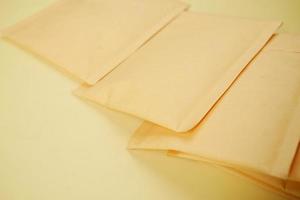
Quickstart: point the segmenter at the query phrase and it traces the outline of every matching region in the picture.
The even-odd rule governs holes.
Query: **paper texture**
[[[213,162],[224,166],[248,170],[286,180],[289,178],[290,168],[296,152],[300,134],[300,55],[298,51],[300,47],[299,45],[296,50],[287,46],[283,46],[279,51],[275,45],[286,40],[286,44],[295,44],[299,42],[300,36],[277,35],[248,66],[222,98],[202,121],[192,130],[184,134],[179,134],[145,121],[132,138],[128,148],[135,149],[150,149],[173,150],[211,160]]]
[[[289,178],[285,186],[285,188],[287,192],[296,196],[300,198],[300,146],[298,146],[298,150],[293,162],[293,164],[290,173]]]
[[[295,168],[295,167],[291,169],[288,179],[282,179],[266,175],[267,174],[258,173],[254,172],[254,171],[242,169],[234,167],[230,167],[222,165],[219,165],[215,163],[211,160],[202,158],[197,156],[176,151],[168,151],[168,155],[183,158],[190,159],[198,161],[207,162],[214,165],[214,166],[227,171],[227,172],[231,173],[240,177],[243,177],[268,190],[279,194],[290,199],[299,199],[300,195],[299,190],[300,192],[300,182],[298,181],[290,181],[293,177],[293,173],[294,173],[299,170],[300,170],[300,168]],[[300,154],[297,154],[295,157],[293,165],[296,162],[300,162]]]
[[[58,65],[78,78],[92,85],[112,70],[129,56],[158,31],[162,28],[175,17],[187,8],[187,4],[174,0],[67,0],[61,0],[41,12],[14,26],[4,30],[3,35],[10,40]]]
[[[293,164],[291,168],[290,177],[289,175],[289,180],[292,181],[300,182],[300,147],[299,145],[297,153],[294,159]]]
[[[77,90],[76,94],[83,97],[113,109],[127,113],[155,123],[172,130],[179,132],[190,130],[200,121],[230,85],[236,77],[268,40],[281,23],[274,22],[259,21],[229,17],[222,17],[191,12],[184,12],[128,59],[107,76],[92,87],[83,87]]]

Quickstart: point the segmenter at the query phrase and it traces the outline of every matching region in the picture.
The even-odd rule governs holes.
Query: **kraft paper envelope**
[[[286,189],[287,193],[293,195],[293,197],[297,197],[298,200],[300,199],[300,183],[299,181],[297,182],[288,182],[286,186]],[[298,170],[300,170],[299,168]]]
[[[127,113],[155,123],[178,132],[188,131],[198,123],[230,85],[241,71],[266,43],[280,24],[279,22],[260,21],[230,17],[223,17],[190,12],[184,12],[161,31],[154,37],[107,76],[92,87],[84,86],[75,92],[78,95],[113,109]]]
[[[196,156],[224,166],[252,171],[285,180],[289,179],[289,173],[294,156],[296,152],[300,136],[300,36],[288,35],[276,35],[271,41],[262,51],[247,67],[217,104],[212,109],[204,119],[192,130],[184,134],[179,134],[149,122],[144,122],[134,135],[130,141],[129,148],[134,149],[173,150]]]
[[[251,180],[257,184],[269,190],[289,198],[290,199],[300,199],[300,179],[294,173],[299,173],[300,169],[300,150],[298,146],[298,152],[294,158],[293,165],[291,169],[289,174],[288,179],[281,179],[274,177],[266,175],[267,174],[256,173],[252,171],[234,168],[226,166],[217,165],[212,161],[208,159],[204,159],[193,155],[175,151],[168,151],[168,155],[184,158],[211,163],[218,167],[236,175],[244,177]]]
[[[130,55],[158,31],[174,18],[187,8],[187,4],[181,2],[176,0],[61,0],[37,14],[3,31],[3,35],[14,42],[58,65],[78,78],[90,84],[93,84],[104,76]]]
[[[288,192],[300,198],[300,147],[299,145],[297,153],[294,159],[290,174],[289,179],[289,181],[287,182],[285,187]]]

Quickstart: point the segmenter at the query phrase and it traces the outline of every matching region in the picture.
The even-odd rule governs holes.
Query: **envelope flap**
[[[300,36],[295,34],[277,34],[276,37],[272,38],[272,44],[271,42],[268,48],[271,50],[279,50],[291,52],[300,53]]]

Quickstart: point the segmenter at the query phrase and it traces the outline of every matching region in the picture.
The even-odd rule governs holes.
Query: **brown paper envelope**
[[[300,146],[299,146],[295,157],[294,158],[293,165],[292,165],[289,177],[289,179],[287,182],[285,187],[286,191],[290,193],[299,197],[300,199]]]
[[[292,43],[296,43],[300,40],[300,36],[277,35],[267,46],[249,65],[228,91],[214,107],[206,117],[199,123],[197,127],[185,134],[179,134],[164,128],[145,121],[132,138],[129,147],[133,149],[155,149],[174,150],[198,156],[204,158],[240,167],[271,176],[283,179],[288,179],[291,164],[296,151],[300,135],[300,54],[292,51],[287,47],[283,50],[273,49],[273,41],[282,40]]]
[[[292,194],[293,196],[297,196],[299,200],[300,198],[300,182],[292,181],[288,181],[286,185],[286,191],[288,194]]]
[[[299,190],[300,192],[300,186],[299,182],[294,181],[292,182],[288,180],[284,180],[264,174],[254,172],[250,170],[243,169],[241,168],[231,167],[225,164],[225,165],[221,163],[217,164],[213,160],[205,159],[192,155],[180,152],[174,151],[168,151],[167,154],[171,156],[174,156],[187,159],[209,163],[217,167],[235,175],[246,178],[251,181],[268,190],[279,194],[290,199],[299,199],[300,197]],[[298,159],[300,158],[299,156]]]
[[[290,173],[289,178],[290,181],[300,182],[300,146],[299,146],[296,154],[293,161],[293,164],[292,164]]]
[[[190,12],[184,12],[128,59],[102,80],[92,87],[82,87],[74,93],[78,95],[113,109],[134,115],[141,118],[178,132],[188,131],[196,125],[216,102],[247,64],[264,45],[281,23],[243,19],[231,17],[216,16]]]
[[[285,180],[284,180],[264,174],[249,170],[245,168],[241,168],[233,165],[229,163],[226,163],[218,162],[214,160],[208,159],[194,155],[182,152],[172,150],[168,151],[167,150],[167,155],[193,160],[208,163],[218,167],[223,168],[230,171],[233,171],[241,175],[244,175],[253,179],[260,182],[262,184],[268,185],[267,186],[280,191],[284,190]]]
[[[61,0],[37,14],[3,31],[3,35],[9,39],[34,53],[38,54],[63,68],[67,71],[89,84],[93,84],[104,76],[129,56],[151,37],[174,18],[187,8],[187,4],[175,0],[73,0]]]

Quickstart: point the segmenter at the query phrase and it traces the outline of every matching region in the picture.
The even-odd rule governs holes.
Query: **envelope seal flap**
[[[272,39],[272,41],[268,47],[268,49],[273,50],[278,50],[287,51],[291,52],[300,53],[300,37],[299,35],[289,34],[276,34]]]

